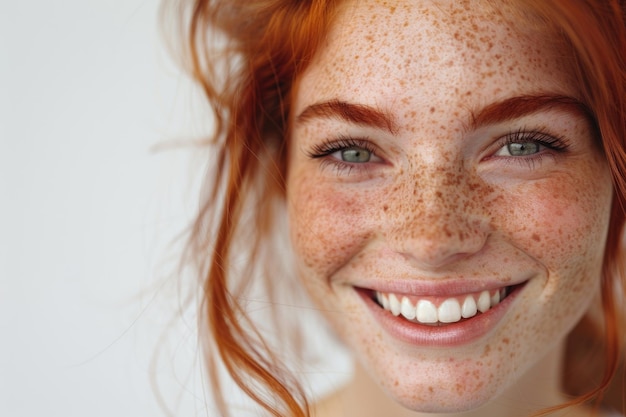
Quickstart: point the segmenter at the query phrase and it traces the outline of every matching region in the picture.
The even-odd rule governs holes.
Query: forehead
[[[342,5],[326,39],[312,63],[302,76],[299,85],[301,92],[296,98],[296,111],[311,102],[335,98],[353,99],[379,106],[392,107],[402,101],[416,106],[453,105],[486,105],[490,101],[521,94],[545,92],[576,96],[572,74],[568,70],[568,57],[563,55],[563,47],[546,25],[509,3],[503,4],[493,1],[456,1],[432,0],[400,1],[352,0]]]

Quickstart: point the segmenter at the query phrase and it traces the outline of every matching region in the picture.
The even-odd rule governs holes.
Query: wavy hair
[[[228,416],[228,408],[220,392],[220,376],[215,366],[218,361],[247,395],[273,416],[310,416],[309,406],[303,390],[255,330],[241,304],[241,298],[259,270],[269,265],[271,252],[263,246],[276,230],[276,212],[284,205],[286,161],[292,86],[311,61],[329,29],[340,0],[176,0],[184,64],[188,72],[202,88],[211,107],[216,127],[209,143],[216,155],[207,178],[207,194],[190,234],[188,257],[195,262],[204,292],[201,326],[207,336],[209,375],[220,412]],[[622,409],[624,400],[623,369],[626,290],[626,257],[622,242],[626,204],[626,39],[624,0],[533,0],[518,4],[540,18],[539,23],[553,28],[570,48],[574,68],[585,103],[592,111],[614,182],[614,197],[602,277],[602,324],[584,319],[568,340],[567,387],[574,400],[559,408],[604,397],[605,403]],[[574,372],[582,354],[589,359],[594,348],[602,349],[604,360],[596,366],[599,376]],[[247,267],[235,274],[232,267],[233,256],[246,253]],[[263,270],[264,285],[271,287],[271,271]]]

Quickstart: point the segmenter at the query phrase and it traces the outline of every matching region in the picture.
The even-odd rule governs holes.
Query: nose
[[[422,173],[416,181],[412,181],[412,186],[406,187],[403,200],[398,203],[401,208],[393,229],[393,239],[398,252],[418,268],[432,270],[439,269],[480,252],[486,243],[490,224],[488,210],[489,191],[470,175],[459,170],[453,174],[435,170],[431,172]]]

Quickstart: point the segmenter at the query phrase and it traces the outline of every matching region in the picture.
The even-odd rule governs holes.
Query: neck
[[[465,412],[452,414],[437,414],[436,417],[526,417],[541,409],[563,403],[566,399],[561,392],[561,381],[564,344],[559,344],[534,366],[513,386],[481,408]],[[397,417],[431,417],[435,415],[415,412],[402,407],[384,394],[361,367],[357,365],[353,381],[342,391],[319,403],[313,416],[320,417],[357,416],[362,417],[377,417],[383,415]]]

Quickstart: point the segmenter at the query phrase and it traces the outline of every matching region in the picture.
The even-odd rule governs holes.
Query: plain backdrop
[[[206,128],[196,104],[201,102],[166,50],[159,23],[159,0],[50,0],[0,1],[0,416],[14,417],[31,416],[164,416],[161,400],[175,411],[175,415],[215,415],[204,409],[193,312],[180,302],[179,277],[175,272],[181,245],[176,236],[183,231],[195,209],[201,160],[192,148],[171,144],[197,136]]]

